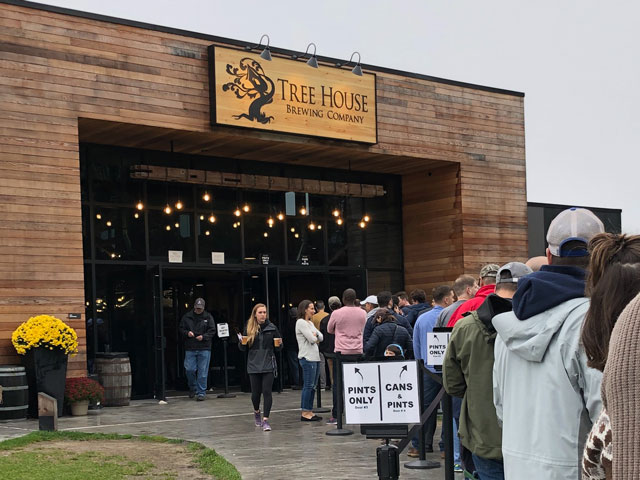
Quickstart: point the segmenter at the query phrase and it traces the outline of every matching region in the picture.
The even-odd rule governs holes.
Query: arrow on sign
[[[362,380],[363,380],[363,376],[360,371],[360,369],[356,368],[354,368],[354,373],[356,373],[360,375]]]
[[[437,335],[434,334],[434,339],[439,342],[440,342],[440,340]]]
[[[403,373],[407,371],[408,371],[408,366],[406,365],[405,364],[402,368],[402,369],[399,376],[401,379],[402,373]]]

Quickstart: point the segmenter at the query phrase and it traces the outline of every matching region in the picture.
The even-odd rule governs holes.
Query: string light
[[[295,233],[295,228],[293,227],[290,228],[291,233]]]
[[[342,225],[343,224],[343,220],[342,218],[338,218],[336,221],[336,222],[338,225]]]
[[[175,206],[177,210],[181,210],[183,207],[183,203],[179,200],[178,200]]]
[[[311,222],[308,227],[312,231],[316,229],[316,225],[312,222]]]
[[[167,204],[164,209],[164,213],[168,215],[170,215],[172,213],[172,209],[169,204]]]
[[[249,205],[245,203],[242,208],[242,210],[246,213],[250,212],[250,207]]]
[[[340,215],[340,211],[338,209],[334,209],[332,213],[334,217],[339,217]]]
[[[369,222],[370,220],[370,216],[368,215],[364,215],[363,220],[365,222]]]
[[[211,198],[208,192],[205,191],[205,192],[202,197],[205,202],[209,202]]]
[[[307,209],[305,207],[301,207],[299,211],[301,215],[306,216],[307,214]]]
[[[236,229],[238,228],[239,224],[239,222],[234,222],[233,224],[233,228]]]
[[[144,206],[142,202],[140,200],[136,205],[137,210],[141,211],[142,210],[144,209]]]
[[[268,238],[269,235],[268,232],[264,232],[263,236],[266,238]]]
[[[320,224],[318,224],[317,227],[318,230],[322,230],[322,225]]]
[[[102,215],[99,213],[97,214],[96,215],[96,219],[100,220],[102,219]]]
[[[170,225],[166,225],[166,230],[169,231],[171,230],[171,226]]]
[[[199,217],[201,221],[204,221],[205,218],[204,215],[200,215],[200,217]]]
[[[216,219],[216,217],[212,214],[208,217],[208,221],[211,223],[215,223]]]
[[[111,221],[107,221],[106,224],[106,226],[110,227],[112,226],[112,222]]]
[[[236,208],[235,212],[234,210],[234,214],[236,217],[240,217],[242,213],[240,209],[238,208]]]
[[[364,228],[363,229],[366,227],[366,223],[363,221],[362,220],[359,224],[360,228]]]
[[[206,236],[209,236],[210,235],[210,231],[208,230],[206,230],[205,233]]]
[[[296,232],[294,236],[296,239],[299,238],[299,234],[297,233]]]
[[[283,221],[284,219],[284,215],[283,213],[279,213],[277,216],[278,220]]]
[[[274,223],[274,219],[271,217],[269,217],[267,221],[268,226],[271,228],[273,227]]]
[[[139,218],[139,213],[135,212],[137,213],[134,213],[134,218],[137,219]]]

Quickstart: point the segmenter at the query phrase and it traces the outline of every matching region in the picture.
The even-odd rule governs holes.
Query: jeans
[[[502,461],[485,458],[473,454],[472,456],[478,476],[480,480],[504,480],[504,467]]]
[[[304,358],[300,358],[299,361],[303,371],[303,385],[301,397],[301,409],[304,411],[311,411],[313,408],[314,395],[319,375],[319,361],[309,361]]]
[[[453,428],[453,436],[454,458],[454,464],[461,464],[460,445],[460,440],[458,434],[460,412],[461,410],[462,398],[451,396],[452,404],[452,412],[454,425]]]
[[[184,366],[190,391],[195,391],[198,396],[205,396],[207,385],[207,379],[209,367],[211,352],[210,350],[186,350],[185,353]]]
[[[428,407],[438,394],[442,387],[441,385],[431,378],[428,374],[424,373],[423,376],[423,412]],[[426,447],[433,446],[433,439],[436,428],[437,420],[437,407],[429,417],[425,425],[424,429],[425,443]],[[412,445],[414,448],[418,448],[419,442],[418,436],[412,439]],[[442,443],[441,450],[443,445]]]

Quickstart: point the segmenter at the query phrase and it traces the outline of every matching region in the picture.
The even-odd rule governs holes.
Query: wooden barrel
[[[25,369],[23,366],[9,365],[2,365],[0,369],[0,420],[17,419],[26,418],[28,409],[28,387]]]
[[[97,353],[95,361],[96,372],[98,376],[99,381],[105,390],[105,399],[103,403],[104,406],[127,406],[130,402],[132,381],[130,361],[127,353],[117,352],[111,353]]]

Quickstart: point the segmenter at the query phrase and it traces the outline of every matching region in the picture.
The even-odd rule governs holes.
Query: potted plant
[[[97,381],[84,377],[75,377],[66,379],[66,384],[64,396],[65,403],[70,406],[72,415],[87,415],[89,402],[102,402],[104,398],[104,389]]]
[[[38,315],[21,324],[12,334],[12,342],[18,354],[22,356],[23,363],[25,367],[29,389],[29,416],[38,417],[38,392],[42,392],[56,398],[58,406],[58,416],[62,416],[66,373],[67,367],[67,356],[77,354],[78,350],[77,334],[74,330],[59,319],[50,315]]]

